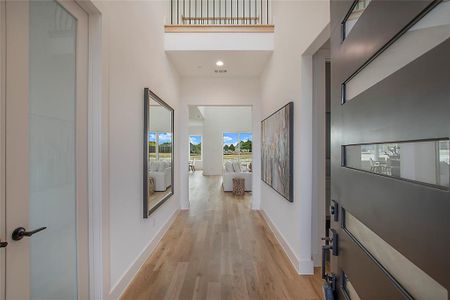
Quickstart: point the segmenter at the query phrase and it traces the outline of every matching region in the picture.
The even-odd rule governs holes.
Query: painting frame
[[[294,146],[294,103],[291,101],[286,104],[261,121],[261,180],[289,202],[294,202],[294,170],[293,166]],[[285,141],[277,144],[281,148],[273,147],[272,141],[277,139],[281,136]],[[282,169],[282,174],[277,174],[280,178],[275,178],[274,171],[277,167]],[[271,148],[275,153],[274,157],[278,156],[278,160],[267,156]],[[273,131],[274,129],[283,131],[276,134]],[[287,152],[287,155],[280,155]],[[283,185],[287,183],[288,187]],[[284,170],[287,166],[288,170]]]

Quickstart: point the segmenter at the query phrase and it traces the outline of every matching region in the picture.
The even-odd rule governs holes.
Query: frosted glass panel
[[[450,0],[445,0],[427,14],[397,40],[345,84],[345,101],[349,101],[358,95],[426,53],[446,40],[450,37]]]
[[[433,141],[424,141],[395,143],[375,144],[353,145],[345,146],[345,166],[351,168],[362,170],[387,176],[401,178],[445,187],[449,187],[450,153],[450,144],[449,140],[437,140]]]
[[[77,299],[76,212],[75,142],[75,106],[76,70],[75,66],[76,20],[55,1],[30,1],[29,20],[30,32],[29,45],[30,68],[29,121],[30,197],[29,228],[37,228],[47,226],[47,229],[39,233],[39,238],[30,238],[30,265],[31,299],[56,300]]]
[[[343,287],[345,292],[350,300],[361,300],[361,299],[357,293],[351,282],[346,274],[344,272],[343,277]]]
[[[370,252],[373,256],[407,291],[414,299],[421,300],[448,300],[448,294],[447,290],[431,277],[404,256],[350,213],[345,210],[345,227],[354,238],[359,241],[366,250]]]
[[[345,21],[344,24],[344,38],[348,36],[348,35],[354,27],[357,22],[371,1],[372,0],[358,0],[348,17]]]

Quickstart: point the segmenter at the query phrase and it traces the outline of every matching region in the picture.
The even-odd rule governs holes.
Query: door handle
[[[46,229],[48,227],[43,227],[30,231],[26,231],[26,229],[22,227],[19,227],[15,229],[12,234],[12,239],[16,241],[18,241],[22,239],[25,236],[29,237],[36,233],[37,233]]]
[[[5,241],[1,241],[0,239],[0,248],[5,248],[8,244],[9,243]]]

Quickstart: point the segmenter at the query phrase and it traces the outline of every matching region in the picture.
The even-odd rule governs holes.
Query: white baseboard
[[[314,264],[313,260],[299,260],[290,246],[286,241],[284,237],[273,222],[272,222],[270,218],[264,211],[265,210],[260,210],[260,212],[266,222],[289,259],[294,268],[299,275],[309,275],[314,274]]]
[[[260,210],[260,212],[266,222],[278,241],[285,253],[288,257],[295,270],[299,273],[299,261],[297,257],[294,252],[286,241],[284,237],[275,225],[271,220],[269,216],[263,211],[265,210]]]
[[[310,259],[311,260],[303,260],[299,261],[298,273],[301,275],[314,275],[314,261]]]
[[[133,263],[123,275],[117,283],[111,290],[108,296],[108,299],[115,300],[120,298],[120,297],[127,288],[146,260],[147,260],[157,247],[162,238],[165,234],[174,221],[180,210],[176,209],[173,213],[168,220],[160,229],[157,233],[153,240],[150,241]]]

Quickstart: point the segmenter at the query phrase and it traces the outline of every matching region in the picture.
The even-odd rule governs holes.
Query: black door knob
[[[22,227],[19,227],[15,229],[12,234],[12,239],[16,241],[20,240],[25,236],[29,237],[38,232],[45,230],[48,227],[43,227],[30,231],[26,231],[26,229]]]
[[[0,248],[4,248],[9,244],[5,241],[1,241],[0,239]]]

